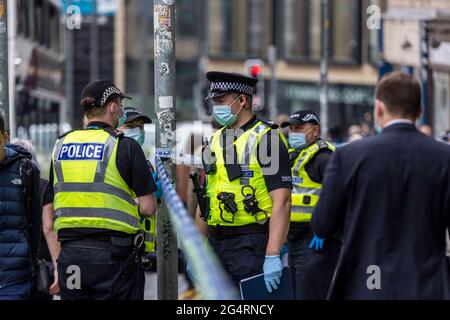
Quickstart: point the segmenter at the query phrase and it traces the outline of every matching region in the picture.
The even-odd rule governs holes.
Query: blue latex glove
[[[313,247],[316,251],[323,249],[325,239],[319,238],[315,233],[314,236],[309,245],[309,249],[312,249],[313,251]]]
[[[157,172],[153,171],[155,172],[152,172],[152,177],[157,187],[157,191],[156,191],[152,194],[155,196],[156,200],[160,200],[162,197],[162,190],[161,183],[158,176]]]
[[[282,265],[281,260],[279,256],[267,256],[266,254],[263,267],[265,284],[268,292],[271,293],[273,289],[277,289],[280,282],[280,278],[282,274]]]

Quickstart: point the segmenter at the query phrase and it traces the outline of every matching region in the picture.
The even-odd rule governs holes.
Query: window
[[[43,7],[42,0],[38,0],[36,1],[35,2],[34,13],[35,29],[35,33],[36,39],[39,44],[44,45],[44,27],[43,29],[44,21],[43,23],[44,16],[43,18],[44,11]]]
[[[49,6],[49,24],[48,22],[49,28],[49,48],[58,53],[60,52],[60,24],[59,22],[60,18],[58,10],[55,6]]]
[[[29,1],[25,0],[18,0],[17,3],[17,13],[18,21],[17,30],[18,34],[19,34],[27,38],[30,37],[30,31],[29,10],[30,12],[29,5]]]
[[[337,1],[331,1],[332,5],[331,12],[332,27],[331,31],[332,37],[332,44],[331,44],[333,60],[338,63],[340,62],[344,63],[359,60],[360,52],[360,40],[361,19],[360,21],[361,11],[359,3],[352,0],[341,0]]]
[[[288,59],[297,60],[303,62],[316,62],[320,61],[321,40],[321,0],[282,0],[280,2],[282,13],[284,18],[282,22],[283,30],[281,39],[284,56]],[[359,63],[360,59],[361,43],[361,2],[358,0],[330,0],[330,16],[331,20],[330,39],[330,58],[333,63]]]
[[[270,27],[271,13],[271,0],[209,0],[208,7],[209,51],[211,56],[243,58],[250,56],[255,57],[265,57],[267,54],[267,48],[270,42],[271,32]]]

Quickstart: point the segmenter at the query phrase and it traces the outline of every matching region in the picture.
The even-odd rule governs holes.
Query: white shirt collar
[[[385,124],[384,128],[388,128],[386,127],[391,126],[395,124],[414,124],[414,122],[408,119],[395,119],[390,121]]]

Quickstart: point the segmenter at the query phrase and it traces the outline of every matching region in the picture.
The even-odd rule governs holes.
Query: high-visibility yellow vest
[[[60,138],[56,143],[52,156],[54,183],[54,189],[55,231],[70,228],[98,228],[118,231],[130,234],[136,234],[140,229],[140,218],[137,205],[134,200],[136,196],[120,175],[116,165],[116,161],[119,139],[102,129],[90,129],[73,131]]]
[[[144,234],[145,252],[154,252],[155,250],[156,236],[156,217],[155,215],[149,218],[145,218],[141,219],[141,230],[142,230]]]
[[[319,140],[319,141],[302,150],[296,158],[291,168],[293,189],[292,194],[291,222],[307,222],[311,221],[313,211],[319,200],[322,184],[312,181],[305,169],[305,167],[314,156],[322,149],[327,149],[334,151],[335,147],[329,143],[323,140]],[[296,150],[290,150],[291,154]]]
[[[241,167],[242,177],[230,181],[226,170],[222,147],[220,141],[224,131],[228,128],[223,128],[215,133],[212,137],[210,146],[211,152],[216,156],[216,172],[207,175],[207,179],[206,192],[209,204],[209,209],[208,224],[214,226],[241,226],[256,223],[264,223],[267,218],[271,216],[272,206],[272,201],[268,192],[259,162],[258,162],[256,149],[258,144],[263,136],[272,129],[269,125],[259,120],[251,129],[246,131],[227,147],[231,148],[235,147],[238,161]],[[246,188],[243,192],[243,186],[252,186],[255,191],[255,197],[258,202],[259,207],[262,211],[255,215],[246,212],[244,208],[244,194],[251,194],[251,188]],[[234,200],[238,209],[234,215],[226,211],[221,201],[217,198],[219,194],[225,192],[234,194]],[[287,146],[287,143],[282,134],[279,133],[283,143]]]

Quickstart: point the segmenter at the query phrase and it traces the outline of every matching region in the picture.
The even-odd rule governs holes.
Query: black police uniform
[[[62,300],[142,300],[144,295],[145,277],[140,259],[136,258],[136,252],[132,237],[128,234],[113,230],[90,228],[70,228],[58,230],[58,239],[61,243],[62,248],[58,261],[58,267],[60,292]],[[116,163],[119,174],[130,188],[134,191],[137,197],[145,196],[158,190],[153,180],[144,154],[140,145],[133,139],[124,137],[122,133],[113,128],[109,124],[101,122],[90,122],[87,127],[103,130],[119,138]],[[111,83],[106,81],[98,81],[96,86],[87,93],[104,105],[106,94],[119,94],[111,88]],[[81,289],[68,289],[71,274],[69,267],[75,265],[79,266],[81,273]],[[53,181],[53,169],[51,164],[49,182],[47,187],[44,205],[52,203],[54,198]]]
[[[136,263],[133,253],[134,247],[130,235],[118,231],[92,228],[74,228],[72,229],[61,229],[58,233],[58,239],[61,243],[62,249],[58,261],[58,270],[66,270],[71,265],[79,265],[82,270],[89,270],[90,272],[84,272],[81,283],[81,290],[71,290],[67,288],[66,282],[71,273],[59,272],[61,295],[62,300],[83,300],[88,299],[101,300],[105,299],[126,300],[143,300],[145,278],[141,263]],[[155,192],[157,188],[153,181],[143,152],[139,144],[133,139],[121,137],[119,141],[116,163],[119,173],[130,188],[135,192],[137,197],[146,195]],[[53,169],[51,166],[48,185],[44,205],[53,202]],[[90,122],[88,127],[94,126],[110,132],[116,131],[107,124],[100,122]]]
[[[310,226],[310,222],[291,222],[288,236],[289,260],[296,300],[321,300],[325,299],[329,288],[336,265],[340,249],[340,240],[334,238],[326,239],[323,249],[316,251],[309,248],[309,245],[314,236]],[[305,170],[312,181],[322,184],[324,179],[325,171],[332,154],[330,149],[325,148],[318,151],[305,166]],[[310,114],[318,121],[317,115],[309,110],[305,110],[295,113],[301,117],[290,117],[289,121],[285,122],[280,126],[298,125],[306,123],[299,119]],[[296,151],[291,154],[290,161],[292,167],[301,152]],[[320,124],[316,122],[312,124]]]
[[[209,226],[208,231],[208,241],[211,246],[219,258],[234,284],[238,287],[240,280],[262,273],[268,239],[269,221],[263,225],[253,224],[236,227],[215,227]],[[281,140],[276,131],[272,130],[260,138],[261,140],[257,147],[256,154],[261,167],[268,192],[283,188],[292,188],[290,167],[281,165],[279,170],[275,175],[271,172],[264,174],[265,168],[270,168],[271,163],[270,158],[260,159],[258,155],[263,154],[275,157],[280,164],[289,163],[289,154],[287,148]],[[206,75],[211,83],[211,91],[207,98],[208,99],[223,95],[230,93],[234,93],[251,95],[247,88],[256,85],[255,79],[250,78],[237,74],[233,74],[218,72],[210,72]],[[240,128],[244,132],[250,129],[260,120],[255,116]],[[278,144],[279,150],[271,150],[270,139],[280,139]],[[225,136],[226,132],[225,129],[220,143],[223,148],[227,140]],[[264,152],[259,152],[259,146],[264,146],[268,149]],[[268,141],[262,144],[263,139]],[[274,126],[271,122],[268,125]]]

